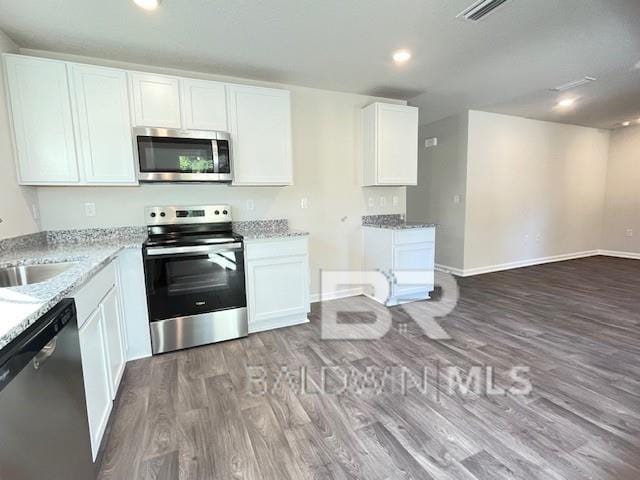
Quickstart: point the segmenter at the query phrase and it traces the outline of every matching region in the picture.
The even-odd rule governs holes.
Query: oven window
[[[243,253],[236,251],[168,257],[146,257],[145,264],[150,320],[155,321],[171,318],[194,315],[246,306],[244,270]]]
[[[140,171],[144,173],[214,173],[214,161],[211,140],[199,139],[189,139],[137,136]]]

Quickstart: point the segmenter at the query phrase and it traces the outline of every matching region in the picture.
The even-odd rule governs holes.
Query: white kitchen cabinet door
[[[126,71],[99,67],[73,64],[69,66],[72,73],[77,115],[78,139],[78,155],[81,169],[84,174],[83,184],[136,184],[136,181],[127,80]]]
[[[394,285],[392,293],[394,297],[401,297],[410,293],[419,292],[426,295],[433,289],[434,281],[434,272],[435,242],[426,242],[422,243],[414,243],[399,245],[395,245],[393,249],[393,270],[399,282]],[[402,277],[402,272],[415,272],[419,272],[419,277],[415,280],[409,280]]]
[[[249,308],[251,313],[249,327],[250,331],[255,331],[254,327],[258,323],[295,315],[306,316],[309,308],[308,258],[304,255],[278,258],[253,260],[249,262],[249,270],[248,275],[250,283]]]
[[[418,133],[418,109],[414,107],[381,103],[375,103],[363,109],[363,143],[364,185],[417,185]]]
[[[98,307],[83,324],[79,332],[84,380],[93,459],[96,459],[99,448],[109,417],[112,407],[112,399],[110,390],[104,327],[104,321],[102,308]]]
[[[183,128],[188,129],[222,131],[228,131],[226,96],[225,84],[217,82],[191,79],[183,79],[181,82],[181,93],[183,117]]]
[[[102,301],[101,307],[103,311],[105,331],[105,339],[108,356],[108,366],[111,397],[114,400],[125,368],[125,355],[124,332],[117,287],[113,287]]]
[[[134,113],[134,126],[174,128],[181,128],[180,95],[179,79],[166,76],[134,72],[130,73]]]
[[[26,185],[51,184],[75,184],[79,179],[67,70],[65,62],[21,56],[4,55],[7,75],[10,114],[14,131],[19,182]]]
[[[238,85],[227,85],[227,93],[229,120],[229,127],[232,137],[232,158],[234,173],[233,184],[238,185],[291,185],[293,180],[291,128],[291,108],[290,91]]]

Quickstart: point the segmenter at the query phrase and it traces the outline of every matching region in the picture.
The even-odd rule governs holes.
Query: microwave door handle
[[[147,256],[171,255],[178,256],[194,256],[218,253],[223,252],[242,250],[242,243],[238,242],[234,243],[216,246],[199,246],[177,247],[155,247],[147,248],[146,252]]]
[[[213,165],[213,169],[214,169],[213,173],[219,173],[219,159],[218,144],[216,139],[215,138],[212,142]]]

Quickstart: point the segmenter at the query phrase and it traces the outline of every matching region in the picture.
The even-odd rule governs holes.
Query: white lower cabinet
[[[125,357],[124,331],[123,327],[118,294],[118,289],[115,285],[109,292],[102,302],[101,306],[104,319],[105,341],[107,347],[109,380],[111,393],[111,398],[115,399],[120,381],[124,372],[126,362]]]
[[[77,310],[82,363],[92,452],[94,461],[96,459],[112,408],[114,399],[125,368],[125,342],[123,316],[121,311],[116,266],[115,262],[111,262],[99,272],[74,295]]]
[[[94,461],[96,458],[112,407],[112,400],[107,361],[107,349],[105,339],[104,316],[101,308],[97,308],[84,323],[79,331],[87,408],[91,441],[91,447]]]
[[[431,298],[430,293],[434,287],[435,251],[435,228],[397,229],[388,229],[373,227],[364,227],[364,265],[366,270],[382,272],[391,280],[386,298],[378,292],[370,296],[388,306]]]
[[[251,333],[308,322],[307,316],[310,310],[309,287],[309,268],[308,241],[306,237],[287,238],[250,241],[246,241],[246,253],[247,301],[249,321],[249,333]]]

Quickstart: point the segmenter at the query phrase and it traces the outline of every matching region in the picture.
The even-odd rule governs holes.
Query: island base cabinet
[[[247,257],[247,297],[249,321],[249,333],[251,333],[309,322],[307,316],[310,310],[308,244],[306,238],[297,239],[283,239],[248,242],[246,247]]]
[[[366,270],[383,272],[389,280],[388,299],[379,298],[375,295],[367,295],[377,301],[389,306],[429,299],[434,288],[435,276],[435,228],[425,228],[398,230],[370,227],[364,227],[364,264]]]

